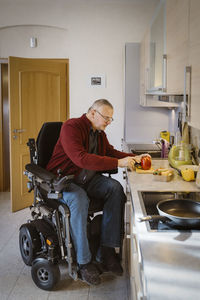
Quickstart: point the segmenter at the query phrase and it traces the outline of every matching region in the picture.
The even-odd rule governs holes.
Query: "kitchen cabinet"
[[[189,0],[166,0],[166,43],[167,65],[167,93],[178,94],[183,94],[184,90],[184,69],[188,64],[188,56],[189,24]]]
[[[145,106],[146,106],[146,93],[148,89],[149,91],[149,56],[150,52],[149,48],[150,42],[150,30],[147,30],[147,31],[141,43],[140,54],[140,105]]]
[[[168,109],[157,109],[157,111],[151,108],[142,107],[140,104],[140,88],[141,88],[139,75],[140,73],[140,55],[141,43],[127,43],[125,49],[125,109],[124,122],[125,120],[124,129],[124,140],[128,143],[152,143],[153,138],[159,137],[161,130],[168,129],[169,123],[169,113]]]
[[[164,67],[163,60],[163,56],[165,53],[165,0],[161,0],[154,15],[152,23],[150,27],[150,41],[149,50],[150,54],[149,61],[150,62],[149,67],[149,84],[150,90],[162,90],[162,92],[165,88],[165,84],[164,79],[165,81]]]
[[[199,202],[200,196],[199,190],[194,182],[185,182],[176,172],[171,182],[158,182],[153,179],[151,174],[139,174],[135,172],[127,172],[127,183],[129,187],[129,193],[128,198],[131,203],[130,212],[130,248],[128,260],[131,290],[132,292],[130,299],[151,299],[156,300],[179,299],[183,300],[194,299],[199,299],[200,274],[199,273],[200,266],[199,253],[200,242],[199,237],[199,230],[189,231],[173,229],[173,230],[157,228],[145,222],[139,222],[138,219],[147,215],[151,211],[153,215],[157,210],[155,205],[157,200],[159,201],[167,197],[171,198],[171,193],[176,197],[188,197]],[[168,160],[152,160],[152,167],[156,169],[161,166],[164,168],[169,168]],[[142,190],[146,194],[150,192],[152,198],[142,197]],[[163,191],[165,195],[160,199],[159,193]]]
[[[189,124],[193,127],[200,129],[200,120],[199,116],[200,106],[200,61],[199,57],[200,55],[200,1],[198,0],[191,0],[190,3],[189,26],[189,66],[191,66],[191,85],[190,90],[191,94],[190,109]]]
[[[151,27],[147,30],[141,43],[140,54],[140,105],[148,107],[179,107],[179,103],[174,102],[173,94],[169,96],[169,101],[160,101],[160,97],[165,96],[164,89],[165,91],[166,79],[166,68],[163,57],[165,50],[165,11],[165,1],[161,1],[155,14]]]
[[[145,295],[145,282],[143,269],[142,258],[140,247],[139,240],[137,233],[134,214],[132,205],[131,192],[130,193],[128,182],[127,185],[127,190],[126,195],[127,193],[126,213],[126,217],[128,216],[129,229],[127,242],[128,264],[128,270],[130,278],[130,300],[140,300],[144,299]]]
[[[192,127],[200,129],[200,121],[199,117],[200,103],[200,92],[199,88],[200,84],[200,62],[199,58],[200,50],[200,0],[165,0],[166,23],[166,44],[164,48],[166,51],[167,62],[166,83],[166,95],[183,95],[185,90],[188,97],[188,116],[186,119]],[[170,103],[166,102],[158,101],[158,97],[159,91],[155,92],[151,91],[150,78],[151,74],[150,49],[151,40],[149,27],[148,33],[144,37],[141,43],[141,53],[140,92],[140,105],[144,106],[159,107],[157,106],[168,107],[179,107],[183,98],[178,98],[180,99],[173,104],[173,97]],[[187,72],[189,70],[188,66],[191,67],[191,74]],[[182,105],[183,111],[184,114],[184,106]],[[185,74],[186,69],[187,70],[186,77]]]
[[[199,88],[200,84],[200,62],[199,58],[200,52],[200,0],[166,0],[166,42],[167,64],[167,93],[178,94],[184,94],[184,87],[188,96],[188,106],[189,108],[187,120],[191,126],[200,129],[200,121],[199,117],[200,105],[200,92]],[[184,73],[187,66],[191,66],[191,73],[189,73],[190,79],[186,78],[184,83]]]

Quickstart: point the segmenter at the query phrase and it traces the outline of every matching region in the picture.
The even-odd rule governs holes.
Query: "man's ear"
[[[95,110],[93,109],[91,109],[91,115],[94,120]]]

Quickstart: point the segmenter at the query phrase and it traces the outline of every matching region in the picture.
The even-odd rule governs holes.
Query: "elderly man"
[[[140,161],[140,157],[127,153],[116,150],[108,141],[104,131],[109,124],[113,121],[113,107],[109,101],[104,99],[101,99],[94,102],[87,112],[80,117],[67,120],[62,126],[60,136],[54,149],[53,154],[47,166],[48,171],[56,173],[57,169],[61,169],[64,175],[71,174],[75,174],[75,179],[63,194],[63,202],[70,208],[70,230],[75,249],[80,272],[82,279],[89,284],[100,284],[99,272],[95,265],[91,260],[91,253],[89,247],[87,236],[87,222],[89,202],[90,197],[94,197],[98,200],[104,202],[101,230],[100,246],[97,256],[97,261],[102,262],[106,265],[107,269],[117,275],[122,275],[123,271],[115,252],[115,248],[120,246],[121,215],[126,198],[121,184],[116,180],[101,174],[101,171],[114,169],[118,167],[126,167],[133,168],[135,161]]]

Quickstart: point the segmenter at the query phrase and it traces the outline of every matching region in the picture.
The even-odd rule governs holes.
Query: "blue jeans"
[[[67,205],[70,211],[70,231],[76,253],[78,264],[85,264],[91,261],[91,255],[87,235],[87,224],[89,201],[89,197],[94,198],[98,201],[103,201],[104,205],[101,229],[101,238],[100,242],[101,246],[114,247],[120,247],[121,243],[121,224],[123,207],[126,200],[126,197],[124,193],[123,188],[117,180],[98,174],[96,174],[89,183],[81,187],[74,183],[70,183],[67,191],[63,192],[63,198],[61,202]],[[100,252],[98,255],[100,260]]]

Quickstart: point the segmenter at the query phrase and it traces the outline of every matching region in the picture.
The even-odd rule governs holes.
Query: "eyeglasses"
[[[111,117],[105,116],[101,114],[98,110],[94,110],[100,115],[102,116],[100,117],[103,117],[106,122],[112,122],[114,119]]]

